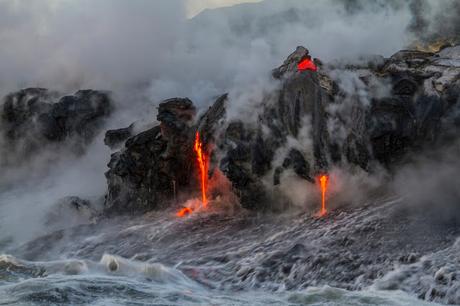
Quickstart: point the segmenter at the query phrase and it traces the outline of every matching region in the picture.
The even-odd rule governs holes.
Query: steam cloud
[[[209,105],[214,96],[228,91],[233,102],[228,114],[235,116],[248,109],[267,90],[277,85],[269,82],[269,71],[280,63],[298,45],[305,45],[313,56],[326,61],[338,58],[349,58],[364,54],[380,54],[388,56],[407,45],[416,38],[431,39],[434,33],[450,33],[454,36],[460,32],[457,18],[460,5],[453,0],[437,1],[387,1],[345,0],[339,1],[269,0],[256,4],[248,4],[212,11],[206,11],[191,19],[187,19],[188,0],[114,0],[16,1],[0,0],[0,77],[0,95],[25,87],[41,86],[67,92],[82,88],[108,89],[114,91],[120,111],[108,127],[119,127],[142,118],[145,109],[151,107],[149,103],[175,96],[189,96],[200,108]],[[105,188],[103,175],[105,164],[109,156],[107,149],[102,149],[100,136],[83,159],[64,161],[58,164],[49,176],[28,183],[0,197],[2,228],[8,230],[7,236],[21,232],[21,238],[34,231],[36,212],[48,207],[60,197],[71,194],[103,194]],[[15,225],[25,218],[24,211],[30,211],[29,228],[21,230]],[[13,196],[36,181],[38,185],[29,195]],[[434,22],[441,12],[447,13],[442,21]],[[89,167],[89,159],[97,163],[96,167]],[[154,117],[150,108],[147,121]],[[6,215],[11,222],[5,224]]]
[[[143,88],[152,83],[151,91],[153,98],[159,99],[172,96],[189,96],[199,103],[206,103],[210,96],[227,91],[245,81],[243,75],[250,79],[256,75],[261,76],[276,65],[300,43],[310,48],[314,56],[327,60],[339,57],[352,56],[361,53],[375,53],[389,55],[405,45],[409,38],[406,30],[413,18],[407,5],[398,5],[384,1],[278,1],[274,0],[205,12],[190,20],[186,20],[188,1],[178,0],[158,1],[136,0],[127,2],[119,0],[83,1],[36,1],[32,3],[6,0],[0,2],[0,41],[4,47],[0,52],[0,83],[1,93],[28,86],[39,86],[68,90],[85,87],[115,90],[131,88]]]

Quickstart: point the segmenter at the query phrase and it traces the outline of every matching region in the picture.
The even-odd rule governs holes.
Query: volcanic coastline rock
[[[444,49],[438,53],[404,50],[397,53],[388,59],[382,69],[372,72],[382,79],[390,80],[392,88],[391,94],[386,97],[373,99],[368,109],[359,109],[353,115],[352,122],[361,122],[361,127],[352,130],[345,146],[349,163],[359,164],[363,169],[368,169],[370,160],[375,160],[389,168],[398,163],[408,152],[421,149],[425,147],[434,147],[442,145],[441,139],[448,133],[456,129],[451,123],[456,120],[451,117],[458,117],[460,105],[458,101],[460,70],[460,62],[456,57],[460,52],[458,47]]]
[[[111,148],[111,149],[115,149],[121,147],[129,137],[133,136],[133,132],[134,124],[131,124],[131,125],[125,128],[116,129],[112,130],[108,130],[105,134],[104,140],[104,144]]]
[[[175,189],[188,185],[191,172],[192,151],[191,132],[192,121],[195,113],[195,108],[190,100],[177,98],[165,101],[160,104],[157,118],[161,124],[128,139],[123,149],[113,154],[108,165],[109,169],[106,173],[108,184],[108,193],[106,199],[106,212],[111,213],[139,213],[163,206],[174,197]]]
[[[231,183],[244,208],[260,210],[269,209],[271,201],[267,187],[262,180],[268,175],[280,176],[280,173],[271,173],[276,152],[285,146],[288,137],[298,137],[303,125],[307,122],[312,125],[312,133],[313,145],[312,152],[303,152],[299,150],[290,150],[284,158],[286,160],[282,169],[293,168],[295,173],[301,178],[312,182],[314,174],[326,170],[328,166],[327,155],[327,118],[325,108],[330,99],[331,93],[322,86],[325,81],[332,81],[325,76],[320,80],[317,73],[311,71],[297,72],[297,61],[308,54],[308,50],[300,46],[276,71],[283,85],[280,89],[266,98],[265,107],[259,116],[258,125],[250,125],[238,120],[227,122],[225,118],[227,95],[221,96],[199,120],[197,124],[193,125],[195,108],[190,100],[177,98],[164,101],[159,107],[157,119],[161,122],[159,126],[128,139],[124,149],[112,155],[107,174],[109,189],[106,201],[107,210],[111,212],[142,212],[167,205],[175,198],[178,190],[189,190],[193,186],[197,186],[194,163],[193,141],[197,130],[211,160],[210,170],[218,166]],[[212,146],[218,153],[219,159],[210,151]],[[110,133],[125,133],[126,129]]]
[[[446,135],[452,136],[458,131],[459,101],[459,76],[458,61],[459,47],[447,48],[438,53],[430,53],[418,51],[400,51],[380,65],[369,64],[366,76],[361,79],[367,91],[372,92],[370,79],[374,78],[380,87],[389,82],[391,90],[383,96],[371,96],[369,103],[359,103],[359,97],[353,97],[353,105],[348,111],[347,118],[340,118],[343,114],[329,113],[329,107],[340,105],[346,95],[328,74],[331,72],[327,66],[317,72],[299,72],[296,68],[297,61],[308,54],[308,50],[300,46],[281,66],[273,71],[273,75],[282,82],[281,89],[276,94],[275,103],[266,103],[257,127],[248,127],[242,122],[229,123],[222,142],[227,142],[226,153],[221,162],[221,168],[232,183],[239,196],[243,207],[259,210],[269,206],[268,192],[264,178],[274,168],[273,185],[280,184],[281,174],[289,165],[294,151],[300,166],[293,170],[299,177],[311,181],[317,173],[326,172],[331,165],[345,163],[351,166],[355,165],[367,171],[374,171],[379,163],[390,170],[401,162],[408,152],[441,146]],[[285,145],[287,136],[298,140],[300,130],[307,125],[310,127],[310,136],[313,143],[313,147],[295,151],[287,150],[283,165],[274,164],[274,154]],[[342,122],[342,130],[347,132],[342,143],[337,143],[337,135],[327,127],[331,120]]]
[[[27,158],[48,145],[62,143],[68,140],[75,152],[82,152],[85,146],[93,140],[102,127],[105,119],[111,114],[112,104],[108,93],[94,90],[79,90],[75,94],[60,97],[58,93],[42,88],[28,88],[10,94],[5,97],[2,105],[0,126],[2,134],[10,149],[20,156]]]
[[[273,71],[273,76],[280,79],[282,83],[281,89],[268,97],[258,121],[258,126],[249,126],[242,122],[230,122],[220,145],[226,153],[222,159],[220,167],[223,172],[231,182],[240,198],[241,205],[246,208],[260,210],[274,207],[271,202],[264,178],[271,173],[272,167],[277,167],[273,174],[273,183],[278,185],[282,170],[289,167],[273,164],[277,151],[287,145],[287,137],[298,138],[300,131],[306,123],[312,126],[310,136],[314,142],[310,153],[307,149],[302,152],[298,150],[289,152],[290,157],[295,152],[297,161],[304,166],[295,166],[295,172],[299,177],[309,181],[314,174],[326,171],[328,167],[327,153],[328,141],[326,107],[329,102],[330,96],[327,90],[323,89],[318,73],[311,71],[297,71],[297,64],[300,59],[308,55],[308,50],[299,46],[294,53],[289,56],[283,65]],[[314,169],[309,169],[312,164]]]
[[[300,179],[313,183],[316,175],[326,172],[333,166],[359,167],[371,172],[383,166],[390,170],[403,161],[408,152],[439,146],[449,138],[456,137],[460,121],[459,101],[460,83],[460,47],[447,48],[437,53],[417,51],[401,51],[377,65],[368,62],[368,68],[339,68],[322,63],[317,71],[298,71],[297,66],[299,60],[310,54],[304,47],[298,47],[281,66],[272,71],[273,77],[278,79],[280,86],[264,98],[255,121],[228,120],[224,115],[229,102],[226,94],[220,97],[201,118],[195,119],[195,108],[190,100],[177,98],[164,101],[159,107],[157,120],[161,122],[159,126],[129,138],[122,150],[113,154],[107,174],[109,189],[106,202],[107,209],[114,212],[142,212],[167,205],[177,196],[178,191],[198,190],[198,186],[193,148],[195,133],[199,132],[206,152],[211,155],[209,169],[219,168],[230,182],[243,207],[252,210],[262,210],[274,208],[271,197],[273,185],[283,184],[283,172],[289,168]],[[364,98],[358,93],[352,94],[345,91],[334,76],[339,69],[358,74],[361,91],[372,93],[373,87],[390,88],[382,94],[370,94]],[[291,147],[292,139],[301,144],[301,137],[308,137],[311,144]],[[129,134],[127,129],[107,133],[122,138]],[[347,106],[346,111],[337,113],[330,110]],[[340,133],[330,127],[338,123]],[[347,98],[351,106],[346,105]]]
[[[187,98],[175,98],[166,100],[159,104],[157,119],[160,124],[146,131],[140,133],[129,138],[122,149],[112,155],[106,175],[108,186],[105,209],[108,214],[118,214],[127,213],[136,214],[163,207],[180,198],[182,193],[188,196],[198,189],[199,183],[197,179],[199,175],[195,166],[195,154],[193,150],[196,132],[200,132],[200,138],[206,151],[211,151],[207,146],[213,142],[215,127],[223,117],[227,95],[223,95],[217,99],[213,106],[196,122],[196,110],[191,100]]]

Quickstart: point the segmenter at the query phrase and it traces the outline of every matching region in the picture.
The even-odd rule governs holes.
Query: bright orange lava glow
[[[191,208],[185,207],[181,209],[176,215],[176,216],[181,218],[186,216],[187,215],[191,214],[193,212]]]
[[[321,208],[319,215],[321,216],[325,216],[327,214],[326,203],[326,194],[329,177],[327,175],[323,175],[319,177],[320,184],[322,197]]]
[[[311,59],[307,58],[306,58],[298,64],[298,70],[301,71],[309,70],[313,71],[317,71],[317,67],[313,61]]]
[[[202,199],[203,206],[206,207],[207,205],[207,198],[206,194],[207,186],[207,176],[208,170],[206,154],[203,152],[202,143],[200,139],[200,135],[198,131],[196,133],[194,148],[196,154],[200,172],[201,187]]]
[[[206,209],[208,202],[206,193],[208,184],[207,180],[208,168],[208,159],[203,149],[203,146],[201,141],[199,132],[196,132],[196,135],[194,145],[194,151],[195,151],[200,173],[200,180],[201,194],[202,198],[200,204],[196,205],[192,203],[178,211],[176,214],[177,217],[182,218],[186,216],[191,214],[201,206]]]

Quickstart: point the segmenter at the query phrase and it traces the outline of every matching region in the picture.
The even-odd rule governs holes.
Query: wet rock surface
[[[106,212],[111,213],[141,213],[152,209],[169,206],[171,202],[180,198],[183,193],[189,196],[192,191],[197,189],[198,184],[196,167],[193,167],[195,160],[193,149],[196,131],[203,131],[202,138],[205,145],[213,139],[213,125],[222,117],[226,95],[224,95],[206,112],[198,123],[194,122],[196,110],[192,102],[188,99],[175,98],[164,101],[159,106],[157,118],[161,124],[132,137],[127,140],[123,149],[113,154],[106,175],[109,187],[106,202]]]
[[[126,213],[140,213],[153,209],[168,206],[180,197],[180,192],[188,193],[198,186],[193,148],[197,130],[210,157],[209,170],[220,169],[230,182],[243,208],[262,210],[274,208],[271,193],[273,186],[282,184],[284,170],[292,170],[298,178],[313,183],[315,176],[335,166],[357,166],[370,172],[382,165],[390,170],[401,162],[409,153],[440,146],[456,137],[460,120],[459,100],[460,82],[459,47],[447,47],[438,53],[404,50],[377,64],[368,63],[359,67],[338,67],[321,63],[319,71],[297,71],[298,60],[310,56],[307,49],[299,46],[273,74],[280,85],[264,97],[256,119],[252,123],[226,119],[226,108],[231,106],[227,95],[218,98],[205,114],[198,118],[192,101],[186,98],[169,99],[159,105],[157,120],[161,125],[136,134],[131,126],[106,132],[105,143],[114,150],[107,173],[108,191],[106,200],[107,212]],[[58,98],[58,94],[39,88],[29,88],[6,96],[2,112],[2,133],[9,144],[26,155],[38,150],[44,145],[70,141],[76,152],[82,152],[85,145],[95,137],[112,108],[108,93],[89,90],[78,91],[75,95]],[[339,73],[350,73],[354,92],[349,92],[343,78],[336,78]],[[302,138],[311,139],[309,144],[292,146],[292,140],[302,143]]]
[[[326,126],[325,107],[328,101],[328,97],[321,87],[316,73],[311,71],[305,72],[291,72],[290,77],[284,80],[281,89],[272,96],[268,97],[274,103],[268,103],[259,118],[259,125],[255,127],[241,122],[230,122],[224,136],[219,144],[225,153],[220,165],[221,169],[237,191],[242,206],[251,209],[266,209],[272,207],[273,201],[267,196],[269,193],[266,186],[263,182],[264,177],[271,175],[271,171],[274,167],[279,169],[288,168],[289,164],[281,165],[274,164],[275,156],[278,150],[286,146],[288,137],[297,138],[304,124],[311,125],[312,148],[302,148],[302,151],[298,150],[294,159],[299,162],[294,167],[296,172],[300,177],[309,181],[317,173],[327,169],[326,148],[328,138]],[[280,171],[276,171],[273,175],[273,182],[278,183]],[[289,153],[282,159],[289,159]]]

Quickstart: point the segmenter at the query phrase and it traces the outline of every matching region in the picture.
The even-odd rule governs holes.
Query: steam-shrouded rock
[[[451,116],[458,116],[458,99],[454,98],[456,91],[458,94],[458,81],[460,73],[459,60],[454,58],[458,53],[458,47],[444,49],[438,53],[404,50],[397,53],[387,60],[382,67],[371,70],[371,75],[363,78],[366,89],[370,91],[370,77],[375,77],[382,82],[389,82],[392,91],[380,97],[371,97],[368,105],[355,105],[350,123],[346,128],[350,131],[343,145],[343,150],[349,162],[360,166],[365,169],[369,169],[369,164],[374,160],[390,168],[410,151],[416,150],[428,146],[440,146],[442,138],[452,131],[453,127]],[[335,103],[341,103],[339,95]]]
[[[327,90],[323,88],[318,73],[311,71],[298,71],[297,65],[301,59],[309,55],[308,50],[303,47],[299,47],[286,60],[283,65],[273,71],[273,76],[280,79],[282,83],[281,88],[265,98],[263,111],[259,118],[257,126],[249,125],[242,122],[233,122],[229,123],[226,134],[221,141],[226,152],[221,162],[221,169],[231,182],[239,195],[242,206],[251,209],[264,209],[272,206],[268,191],[273,185],[268,185],[264,182],[267,175],[274,178],[267,180],[278,185],[283,169],[291,167],[291,162],[300,178],[311,181],[311,177],[316,173],[326,170],[328,166],[327,155],[328,140],[325,108],[329,102],[329,96]],[[291,152],[282,157],[286,161],[283,166],[275,164],[275,153],[287,146],[288,138],[299,138],[301,130],[306,125],[311,126],[307,136],[312,139],[312,147],[306,147]],[[277,167],[274,173],[273,167]]]
[[[109,93],[92,90],[80,90],[73,95],[61,96],[55,92],[41,88],[27,88],[6,96],[2,105],[0,126],[2,135],[8,146],[10,153],[15,152],[11,158],[17,161],[23,158],[27,158],[51,145],[58,145],[64,143],[70,144],[73,151],[82,152],[84,148],[101,130],[104,120],[110,115],[112,108]],[[9,159],[5,157],[7,164]]]
[[[232,101],[225,95],[219,98],[205,114],[197,120],[193,103],[187,99],[169,99],[160,104],[157,118],[162,124],[128,139],[123,150],[112,155],[107,176],[109,186],[107,209],[112,212],[141,212],[167,205],[182,191],[188,195],[198,190],[193,148],[195,132],[199,131],[207,153],[211,155],[210,169],[219,168],[230,182],[243,207],[255,210],[263,210],[279,206],[281,197],[273,192],[276,185],[282,184],[287,172],[308,184],[313,183],[315,176],[335,166],[346,167],[358,167],[371,172],[384,167],[392,169],[403,161],[408,152],[441,146],[445,141],[456,137],[460,119],[459,102],[459,47],[451,47],[437,53],[403,50],[386,60],[345,67],[317,63],[320,69],[316,71],[299,71],[296,66],[302,58],[309,57],[308,49],[299,46],[272,75],[279,80],[279,86],[264,96],[256,119],[248,122],[241,119],[227,118],[225,114]],[[128,136],[131,132],[130,128],[107,132],[107,138],[112,133],[116,139]]]
[[[133,132],[134,124],[132,124],[126,128],[122,128],[113,130],[108,130],[105,134],[104,140],[104,144],[108,146],[112,149],[118,148],[123,145],[126,140],[131,136]]]
[[[227,94],[220,97],[208,111],[193,125],[195,109],[190,100],[177,98],[164,101],[159,107],[157,119],[161,122],[159,126],[128,139],[123,150],[112,155],[107,174],[109,189],[107,199],[107,209],[111,212],[142,212],[154,208],[163,207],[176,197],[180,190],[190,196],[191,187],[197,186],[194,163],[193,142],[195,138],[195,131],[199,131],[208,152],[215,147],[216,151],[212,158],[211,169],[219,167],[231,183],[243,207],[253,209],[266,209],[271,207],[271,200],[264,180],[267,175],[273,176],[272,169],[276,151],[286,146],[288,137],[298,137],[303,122],[307,121],[314,126],[309,135],[313,140],[313,147],[286,155],[285,168],[293,167],[301,178],[312,181],[313,172],[325,170],[327,166],[326,152],[327,138],[325,107],[330,95],[322,88],[316,72],[297,72],[297,62],[309,52],[300,46],[279,69],[278,75],[284,84],[282,88],[265,97],[263,104],[264,108],[255,125],[239,121],[224,122]],[[309,166],[313,165],[312,174]]]
[[[159,207],[164,207],[175,194],[175,189],[179,190],[189,185],[192,169],[191,165],[193,160],[192,149],[193,145],[192,130],[193,119],[195,114],[195,108],[190,100],[177,98],[165,101],[160,104],[157,118],[161,124],[130,138],[126,141],[125,148],[113,154],[109,165],[109,170],[106,174],[108,182],[108,193],[106,201],[108,212],[113,213],[129,212],[134,213],[142,212]]]
[[[108,183],[108,192],[106,200],[106,212],[110,214],[129,213],[138,213],[170,205],[172,200],[182,196],[188,197],[198,190],[197,171],[193,166],[195,162],[193,147],[196,131],[200,131],[205,147],[215,141],[214,133],[218,124],[223,117],[227,95],[224,95],[217,99],[214,105],[195,123],[196,110],[191,100],[184,98],[176,98],[165,100],[159,105],[157,119],[161,124],[146,131],[140,133],[128,139],[123,149],[113,154],[106,175]]]

